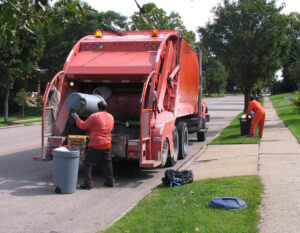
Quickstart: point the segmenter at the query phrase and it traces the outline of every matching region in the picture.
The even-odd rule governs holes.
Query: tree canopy
[[[2,37],[0,39],[0,52],[1,56],[0,63],[0,89],[4,96],[4,120],[7,121],[8,119],[8,102],[9,92],[12,87],[17,79],[25,78],[26,74],[31,73],[35,68],[38,61],[41,57],[43,52],[44,44],[43,37],[38,33],[33,34],[24,28],[20,27],[13,36],[9,34],[6,38]],[[33,26],[32,29],[34,31],[36,30]]]
[[[199,32],[203,42],[209,49],[214,54],[221,60],[230,74],[235,79],[238,86],[245,95],[245,110],[247,109],[251,91],[255,84],[259,79],[263,80],[272,77],[276,71],[280,68],[289,48],[288,31],[288,20],[286,16],[280,13],[283,7],[276,7],[275,0],[270,1],[264,0],[240,0],[236,1],[222,0],[224,1],[212,10],[215,15],[214,21],[209,23],[204,27],[199,28]]]
[[[60,0],[55,3],[55,9],[50,5],[51,1],[45,0],[38,1],[24,0],[0,0],[0,31],[1,35],[0,40],[0,52],[1,56],[0,65],[0,89],[4,96],[4,121],[8,121],[8,102],[10,89],[12,89],[16,79],[23,78],[34,70],[43,53],[44,43],[44,37],[48,32],[50,30],[58,30],[63,22],[83,16],[80,1],[76,0]]]
[[[291,43],[291,45],[288,57],[283,66],[282,75],[283,76],[282,87],[283,91],[294,91],[297,86],[297,82],[300,82],[299,77],[300,54],[300,13],[299,13],[294,12],[289,14],[288,18],[289,22],[289,36]]]
[[[32,28],[37,26],[41,29],[44,29],[49,26],[55,26],[59,29],[60,24],[74,18],[83,16],[83,12],[81,6],[80,0],[60,0],[55,3],[55,11],[52,6],[52,1],[46,0],[33,1],[31,0],[0,0],[0,32],[4,37],[7,35],[14,35],[18,29],[20,25],[26,30],[33,33]]]
[[[206,77],[208,77],[209,81],[209,91],[211,92],[215,92],[219,94],[224,93],[227,82],[228,73],[226,72],[224,66],[215,58],[217,57],[209,57],[208,60],[207,64],[203,72],[203,76]]]
[[[63,29],[58,33],[53,33],[49,35],[46,39],[46,46],[47,48],[44,52],[43,58],[39,62],[40,66],[49,70],[49,76],[52,77],[59,71],[61,70],[64,64],[66,58],[68,54],[72,48],[76,43],[79,40],[84,36],[93,34],[95,29],[101,29],[105,31],[109,31],[113,28],[123,29],[124,30],[128,29],[127,18],[113,11],[102,12],[98,12],[90,7],[88,6],[84,6],[83,11],[86,19],[84,23],[79,19],[71,21],[65,23]]]
[[[183,32],[183,36],[188,43],[193,44],[195,43],[195,33],[192,31],[188,31],[184,25],[180,15],[178,13],[172,12],[168,15],[162,8],[158,8],[154,3],[148,3],[143,5],[144,12],[141,18],[141,12],[135,12],[131,17],[131,30],[149,30],[153,29],[166,30],[178,30]]]

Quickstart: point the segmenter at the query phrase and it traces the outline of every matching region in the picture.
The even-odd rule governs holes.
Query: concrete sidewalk
[[[278,116],[268,97],[265,97],[264,106],[266,113],[266,118],[264,134],[260,145],[251,144],[231,145],[214,145],[208,146],[192,161],[183,168],[193,170],[195,175],[196,180],[202,179],[246,175],[259,175],[264,186],[264,191],[262,204],[260,207],[261,221],[259,225],[259,229],[261,233],[295,233],[300,232],[300,146],[295,138],[285,126]]]

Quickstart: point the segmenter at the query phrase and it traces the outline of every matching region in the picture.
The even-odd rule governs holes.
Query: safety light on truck
[[[152,37],[157,37],[158,35],[158,30],[157,29],[153,29],[152,32]]]
[[[101,38],[102,37],[102,33],[101,30],[96,30],[95,33],[95,37],[97,38]]]
[[[74,82],[72,81],[69,83],[70,87],[73,87],[74,86]]]

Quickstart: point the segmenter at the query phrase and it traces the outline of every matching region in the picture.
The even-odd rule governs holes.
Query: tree
[[[24,77],[27,74],[33,71],[43,51],[43,36],[50,30],[57,30],[61,27],[61,22],[65,22],[70,18],[82,17],[82,10],[79,1],[71,0],[60,0],[55,3],[55,11],[51,6],[50,1],[46,0],[35,1],[25,0],[0,0],[0,31],[1,35],[0,42],[0,52],[1,56],[0,65],[0,87],[1,91],[4,95],[4,121],[8,121],[8,102],[10,89],[12,89],[16,79]]]
[[[0,39],[0,52],[1,56],[0,65],[0,89],[4,96],[4,122],[8,121],[8,100],[10,91],[13,87],[16,80],[24,78],[26,74],[30,73],[34,70],[37,63],[41,56],[43,51],[44,45],[43,37],[39,33],[33,34],[20,26],[13,37],[7,36],[6,38],[2,37]],[[34,27],[32,30],[36,30]]]
[[[288,30],[288,18],[280,13],[283,7],[277,8],[275,0],[268,1],[266,0],[241,0],[235,1],[223,0],[223,4],[220,4],[213,9],[215,16],[214,22],[210,22],[204,27],[199,28],[199,32],[203,42],[210,50],[214,54],[219,58],[226,68],[236,81],[237,85],[245,96],[244,105],[244,111],[247,111],[251,91],[254,85],[259,79],[263,80],[272,77],[276,71],[280,68],[289,48],[289,42],[287,34]]]
[[[299,82],[300,84],[300,58],[298,59],[290,66],[289,71],[289,75],[291,79],[292,80],[297,84],[295,85],[299,88],[297,85]]]
[[[28,100],[28,95],[25,89],[23,87],[17,94],[15,98],[15,102],[19,105],[17,106],[20,106],[22,110],[22,118],[24,118],[24,108],[26,104],[27,98]]]
[[[299,62],[297,62],[300,58],[300,13],[292,12],[294,13],[290,13],[288,17],[289,21],[289,37],[291,41],[291,45],[288,57],[283,66],[282,73],[283,80],[282,81],[282,91],[293,91],[297,85],[297,83],[300,80],[296,78],[297,74],[297,73],[294,72],[297,71],[297,67],[299,64]],[[289,70],[293,68],[293,71]]]
[[[195,33],[191,31],[188,31],[184,25],[180,15],[172,11],[169,16],[162,8],[158,8],[154,3],[148,3],[144,4],[142,8],[144,12],[141,17],[141,12],[135,12],[131,17],[131,30],[149,30],[153,29],[166,30],[178,30],[183,32],[183,36],[188,43],[193,44],[195,43]]]
[[[17,28],[21,25],[29,32],[33,33],[32,28],[38,26],[41,28],[46,29],[46,25],[52,26],[55,25],[58,30],[60,24],[74,18],[83,16],[82,11],[81,4],[79,0],[60,0],[55,3],[55,10],[53,9],[51,0],[41,0],[37,1],[27,0],[0,0],[0,32],[4,37],[14,35]]]
[[[63,29],[58,33],[54,33],[50,34],[47,38],[46,44],[47,50],[46,49],[42,58],[39,62],[39,65],[44,68],[48,69],[48,73],[47,76],[51,78],[58,72],[62,69],[63,66],[68,54],[72,48],[76,43],[79,40],[84,36],[93,34],[95,29],[101,29],[105,31],[109,31],[113,28],[128,30],[127,17],[119,14],[113,11],[102,12],[98,12],[86,4],[82,8],[86,19],[84,23],[79,19],[68,22],[64,25]]]
[[[225,70],[224,66],[214,57],[209,57],[208,60],[207,66],[205,70],[203,72],[204,77],[208,77],[210,81],[209,80],[210,86],[210,90],[211,92],[215,92],[219,94],[225,92],[225,86],[226,88],[228,74]]]

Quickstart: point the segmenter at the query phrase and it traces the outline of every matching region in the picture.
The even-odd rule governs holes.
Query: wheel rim
[[[177,130],[175,127],[173,134],[173,143],[174,147],[173,156],[173,161],[177,161],[178,160],[179,148],[179,135]]]
[[[168,156],[169,150],[169,143],[167,139],[165,139],[163,144],[162,153],[162,166],[164,166],[166,164]]]
[[[184,130],[183,146],[183,150],[185,155],[187,154],[188,142],[188,131],[186,127]]]

